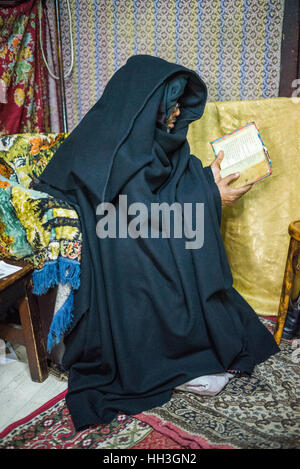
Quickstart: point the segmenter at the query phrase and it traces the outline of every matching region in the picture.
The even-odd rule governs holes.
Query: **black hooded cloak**
[[[233,281],[220,233],[221,199],[210,167],[203,168],[200,160],[191,154],[186,137],[189,123],[202,117],[207,97],[207,87],[198,74],[182,66],[146,55],[132,56],[111,78],[101,98],[61,146],[43,173],[38,188],[73,204],[79,214],[83,235],[81,285],[74,299],[74,322],[65,339],[66,349],[62,365],[69,370],[69,386],[66,399],[76,430],[82,429],[89,425],[108,423],[119,413],[134,414],[161,405],[169,400],[175,387],[199,376],[235,370],[250,374],[255,366],[279,350],[271,334],[261,323],[254,311],[232,286]],[[100,239],[96,233],[98,205],[103,202],[113,203],[118,217],[120,213],[119,194],[127,195],[127,204],[141,202],[150,209],[151,203],[204,203],[204,245],[198,249],[186,249],[186,238],[121,237]],[[181,102],[181,113],[172,132],[167,133],[156,125],[156,118],[167,80],[181,74],[189,78]]]

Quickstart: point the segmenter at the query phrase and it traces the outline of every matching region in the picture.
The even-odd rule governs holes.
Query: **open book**
[[[266,148],[262,140],[256,125],[254,121],[244,126],[211,142],[215,158],[220,150],[224,150],[224,157],[221,164],[221,177],[223,178],[230,174],[239,172],[241,176],[230,184],[233,187],[239,187],[256,182],[268,176],[272,173],[271,162]]]

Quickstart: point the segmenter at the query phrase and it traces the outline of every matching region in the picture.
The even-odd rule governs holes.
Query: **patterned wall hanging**
[[[37,0],[30,0],[15,7],[0,8],[0,135],[28,132],[41,132],[50,130],[49,119],[48,88],[47,73],[42,59],[40,46],[40,26]],[[41,40],[46,41],[42,34]]]
[[[182,64],[197,71],[207,83],[210,101],[238,100],[277,97],[279,88],[281,35],[284,6],[284,0],[77,0],[70,2],[72,15],[72,29],[75,52],[74,68],[71,76],[66,81],[66,93],[68,113],[69,130],[72,130],[101,95],[108,80],[126,61],[132,54],[149,54]],[[61,0],[63,41],[65,68],[69,68],[70,56],[69,21],[66,0]],[[50,21],[53,16],[49,7]]]

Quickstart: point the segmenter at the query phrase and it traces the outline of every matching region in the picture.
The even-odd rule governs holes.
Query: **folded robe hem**
[[[91,414],[91,418],[87,418],[90,413],[90,405],[88,402],[85,406],[86,397],[84,400],[81,391],[72,394],[68,391],[65,397],[68,408],[72,409],[71,416],[76,432],[84,430],[92,426],[108,424],[112,422],[117,415],[122,414],[129,416],[133,416],[145,411],[150,410],[165,404],[171,399],[176,387],[185,384],[186,382],[204,375],[212,375],[229,371],[224,369],[219,369],[213,372],[209,368],[208,372],[204,371],[199,375],[195,376],[195,373],[192,373],[186,377],[179,379],[171,389],[153,396],[139,398],[139,396],[125,396],[124,402],[128,405],[128,402],[134,401],[135,407],[134,409],[130,410],[125,406],[120,408],[120,404],[121,400],[116,399],[117,406],[116,404],[117,411],[112,410],[113,416],[100,417],[93,411]],[[238,379],[242,376],[251,376],[253,369],[248,367],[237,370],[230,370],[230,372],[235,374],[234,378]],[[266,360],[271,356],[279,352],[280,348],[275,348],[262,360],[257,362],[256,365]],[[76,408],[80,408],[80,415],[84,415],[84,419],[79,417]],[[212,396],[204,396],[207,398],[214,398],[213,394]],[[218,395],[224,391],[227,385],[218,394]],[[86,389],[84,393],[89,392]],[[99,392],[104,395],[105,397],[105,393]],[[193,392],[191,391],[183,391],[186,392]]]

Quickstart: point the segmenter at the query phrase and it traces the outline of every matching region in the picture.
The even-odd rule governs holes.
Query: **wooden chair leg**
[[[299,242],[291,237],[288,253],[285,270],[280,301],[278,313],[277,320],[274,332],[274,337],[277,344],[280,344],[287,313],[292,290],[293,283],[295,272],[293,266],[293,261],[299,249]]]
[[[20,318],[24,336],[29,367],[30,369],[31,379],[36,382],[43,382],[48,376],[47,357],[45,343],[42,331],[39,311],[36,299],[32,292],[32,287],[28,285],[27,290],[27,294],[20,304],[19,309]]]

